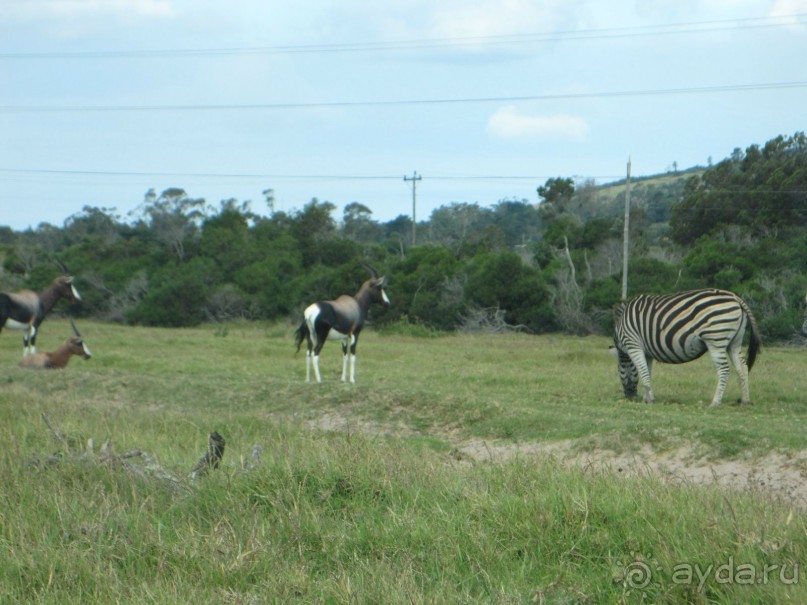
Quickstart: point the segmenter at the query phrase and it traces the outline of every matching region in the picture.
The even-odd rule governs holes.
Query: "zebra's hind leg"
[[[718,381],[715,393],[712,401],[709,407],[713,408],[721,405],[722,400],[726,387],[730,370],[728,358],[726,350],[715,348],[709,345],[709,353],[717,372]]]
[[[741,389],[741,404],[751,404],[750,395],[749,372],[747,365],[741,354],[740,346],[730,348],[729,353],[732,364],[738,375]]]

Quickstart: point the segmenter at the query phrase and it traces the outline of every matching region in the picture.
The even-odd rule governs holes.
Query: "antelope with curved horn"
[[[364,325],[371,304],[376,303],[386,307],[390,305],[390,301],[383,289],[387,283],[387,278],[383,276],[379,277],[377,271],[368,265],[364,265],[373,276],[364,282],[355,296],[342,295],[334,300],[320,301],[312,304],[305,309],[303,322],[294,334],[298,353],[304,339],[307,343],[306,382],[310,381],[312,364],[317,383],[322,383],[319,365],[319,354],[327,338],[332,331],[336,332],[342,340],[343,364],[341,380],[346,383],[348,363],[350,367],[349,381],[355,384],[356,348],[358,337]]]
[[[23,331],[23,356],[31,355],[36,353],[36,336],[40,325],[47,315],[59,300],[63,297],[74,303],[80,302],[81,298],[73,283],[74,279],[62,262],[57,261],[64,274],[54,279],[49,286],[39,293],[29,290],[24,290],[13,293],[0,293],[0,332],[5,327],[12,329],[18,329]]]
[[[19,364],[20,368],[37,369],[64,369],[67,365],[73,355],[81,356],[84,360],[88,360],[92,357],[92,353],[71,319],[71,325],[76,336],[69,339],[60,347],[52,352],[37,353],[24,357]]]

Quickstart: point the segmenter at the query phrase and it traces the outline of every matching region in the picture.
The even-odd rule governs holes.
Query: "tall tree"
[[[184,189],[178,188],[170,188],[163,191],[158,197],[152,188],[146,193],[143,213],[150,223],[151,229],[156,239],[167,245],[180,262],[185,260],[185,243],[188,238],[198,235],[199,226],[205,215],[206,204],[203,198],[194,199],[190,197]]]

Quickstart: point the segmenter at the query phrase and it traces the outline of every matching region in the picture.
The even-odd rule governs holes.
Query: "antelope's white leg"
[[[319,356],[314,354],[313,359],[313,364],[314,372],[317,383],[321,383],[322,382],[320,373],[319,362]]]
[[[24,348],[23,356],[26,357],[32,355],[36,353],[36,348],[33,343],[36,332],[36,328],[32,325],[23,332]]]
[[[310,382],[310,378],[312,358],[312,353],[309,349],[307,352],[306,359],[306,382]]]
[[[350,354],[350,380],[351,384],[356,382],[355,378],[356,356],[355,354]]]
[[[341,382],[346,382],[347,378],[347,374],[348,358],[349,354],[347,349],[343,354],[343,365],[341,378]]]

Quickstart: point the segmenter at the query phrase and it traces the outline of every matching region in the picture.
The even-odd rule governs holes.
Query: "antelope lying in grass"
[[[343,359],[342,382],[346,382],[348,361],[350,365],[350,382],[355,383],[356,346],[359,335],[364,325],[371,304],[375,303],[390,306],[390,301],[383,289],[387,282],[386,276],[379,276],[373,268],[365,265],[372,275],[371,279],[364,282],[355,296],[343,295],[334,300],[313,303],[305,309],[303,322],[294,334],[298,352],[303,341],[307,341],[306,382],[310,381],[312,362],[316,381],[322,383],[319,365],[319,353],[332,330],[336,332],[342,340]]]
[[[65,369],[72,356],[77,355],[81,357],[85,360],[89,360],[93,355],[81,336],[72,320],[71,325],[76,337],[69,338],[61,347],[52,352],[34,353],[23,358],[19,365],[21,368],[36,369]]]
[[[69,273],[64,265],[59,263],[63,271],[63,275],[56,278],[49,286],[39,293],[29,290],[24,290],[13,293],[0,293],[0,332],[3,328],[18,329],[23,331],[23,355],[27,356],[36,353],[36,336],[40,325],[57,302],[63,297],[74,303],[80,302],[81,298],[73,283],[74,278]]]

